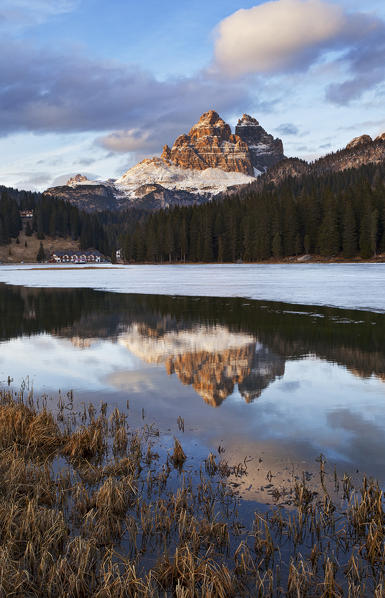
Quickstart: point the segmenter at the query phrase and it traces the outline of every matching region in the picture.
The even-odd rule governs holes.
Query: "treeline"
[[[33,210],[33,219],[27,221],[25,231],[28,237],[35,233],[41,241],[47,236],[69,238],[79,241],[81,249],[96,248],[109,257],[115,250],[118,231],[113,227],[114,217],[98,213],[90,214],[83,211],[65,201],[45,196],[41,194],[15,190],[10,188],[0,187],[0,245],[9,244],[12,238],[17,238],[22,228],[22,221],[20,217],[20,211],[27,210]],[[111,222],[111,227],[107,226]]]
[[[161,263],[167,261],[217,262],[256,261],[302,254],[319,254],[326,257],[342,256],[346,258],[352,258],[359,255],[364,259],[385,251],[385,165],[368,165],[360,168],[322,176],[307,175],[299,178],[290,178],[277,187],[269,186],[258,192],[252,185],[240,193],[196,207],[180,208],[154,213],[136,227],[134,234],[125,235],[123,247],[126,260],[137,262],[147,261]]]
[[[0,198],[0,245],[8,244],[12,238],[17,238],[22,227],[22,225],[19,213],[19,206],[16,199],[8,196],[6,192],[2,191]]]
[[[69,238],[80,241],[80,245],[81,249],[94,248],[99,249],[103,254],[110,255],[111,249],[107,234],[98,214],[90,214],[79,210],[74,206],[64,201],[43,195],[38,198],[35,204],[31,226],[32,232],[36,232],[39,239],[44,239],[45,236]]]

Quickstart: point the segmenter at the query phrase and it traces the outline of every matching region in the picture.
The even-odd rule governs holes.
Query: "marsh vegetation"
[[[130,427],[130,411],[109,410],[107,403],[83,405],[83,411],[74,411],[72,394],[62,397],[49,410],[47,397],[35,398],[31,392],[3,388],[0,394],[0,595],[10,597],[107,598],[173,596],[180,598],[245,596],[342,597],[384,596],[385,524],[383,493],[377,482],[364,478],[360,489],[355,489],[351,477],[328,471],[324,458],[319,459],[320,492],[315,492],[305,475],[286,488],[271,491],[277,506],[249,505],[237,492],[237,480],[248,475],[249,463],[227,463],[222,448],[199,463],[193,463],[183,445],[184,421],[175,421],[175,437],[163,438],[154,424],[145,424],[139,429]],[[282,494],[291,499],[282,503]]]

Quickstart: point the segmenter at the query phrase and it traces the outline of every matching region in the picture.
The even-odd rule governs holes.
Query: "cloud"
[[[291,123],[282,123],[282,124],[278,126],[275,130],[280,134],[289,136],[293,135],[294,136],[298,136],[300,132],[297,126]]]
[[[263,106],[254,100],[255,92],[244,80],[230,84],[221,78],[212,77],[202,72],[190,77],[177,77],[159,81],[150,73],[133,66],[90,59],[78,52],[49,52],[24,43],[2,39],[0,45],[0,135],[29,131],[39,133],[115,132],[104,136],[98,142],[110,151],[118,152],[131,151],[159,151],[163,143],[170,143],[181,131],[189,129],[202,112],[212,108],[224,113],[240,113]],[[272,97],[271,106],[275,103]]]
[[[89,166],[97,162],[97,159],[93,158],[82,158],[72,163],[75,165]]]
[[[41,171],[39,172],[30,172],[16,173],[10,173],[8,177],[12,182],[11,184],[13,188],[20,189],[38,190],[42,187],[47,186],[51,179],[50,173]]]
[[[306,66],[316,58],[322,48],[340,35],[346,25],[346,17],[341,7],[318,0],[277,0],[259,5],[249,9],[241,9],[223,20],[218,26],[215,53],[217,64],[224,73],[231,75],[241,75],[252,72],[269,73]]]
[[[9,34],[10,29],[17,30],[41,24],[58,15],[67,13],[72,11],[78,3],[77,0],[2,0],[0,8],[0,28],[6,28]]]
[[[345,82],[331,85],[326,98],[336,103],[343,103],[359,96],[362,92],[378,82],[384,75],[384,54],[385,26],[383,21],[373,15],[347,11],[341,6],[320,0],[275,0],[247,9],[241,9],[223,20],[218,26],[215,47],[215,61],[217,69],[227,76],[237,77],[252,73],[262,73],[269,75],[294,71],[305,70],[321,58],[331,61],[330,53],[340,54],[339,61],[342,67],[353,72],[355,76]]]
[[[348,65],[351,76],[342,82],[334,83],[329,85],[326,92],[326,98],[333,103],[343,105],[353,100],[358,99],[367,91],[373,88],[385,78],[385,22],[378,22],[371,28],[367,28],[367,34],[354,42],[342,61]]]
[[[145,131],[137,129],[130,129],[128,130],[119,130],[97,139],[97,141],[101,146],[110,151],[119,153],[136,152],[155,152],[159,151],[161,141],[158,137],[158,134],[151,134],[150,130]]]

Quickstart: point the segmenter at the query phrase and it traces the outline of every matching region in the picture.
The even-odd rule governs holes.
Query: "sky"
[[[385,131],[385,3],[381,0],[276,0],[267,2],[226,0],[142,0],[0,0],[0,183],[22,189],[43,189],[63,182],[78,172],[99,180],[118,177],[142,158],[159,154],[164,144],[172,144],[177,136],[189,130],[203,112],[214,108],[231,126],[245,112],[254,116],[267,131],[282,138],[286,155],[310,160],[345,146],[354,137],[364,134],[376,136]]]

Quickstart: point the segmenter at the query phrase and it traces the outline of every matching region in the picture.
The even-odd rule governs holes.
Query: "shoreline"
[[[270,258],[268,260],[254,261],[247,261],[239,260],[232,262],[220,262],[176,261],[152,262],[148,261],[140,262],[127,262],[119,261],[115,263],[100,264],[74,263],[60,263],[48,261],[43,262],[31,261],[0,261],[0,266],[17,266],[21,265],[32,266],[43,265],[61,268],[67,267],[74,268],[78,266],[99,269],[103,267],[108,268],[111,266],[117,267],[147,265],[155,266],[186,265],[254,265],[313,264],[357,264],[374,263],[376,264],[385,263],[385,253],[383,253],[371,258],[363,258],[359,257],[349,258],[345,258],[341,256],[330,258],[315,254],[302,254],[298,256],[285,257],[280,259]]]

